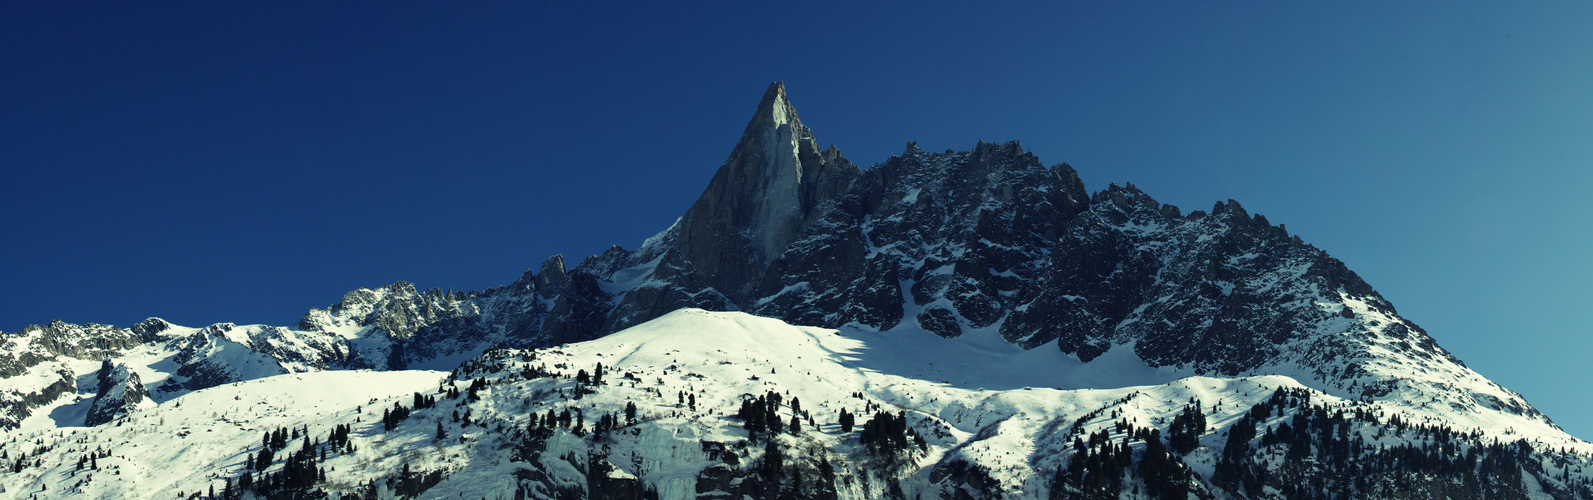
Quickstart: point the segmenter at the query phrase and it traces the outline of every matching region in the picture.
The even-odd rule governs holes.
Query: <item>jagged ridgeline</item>
[[[1047,166],[1017,143],[977,143],[968,151],[927,152],[910,142],[903,153],[864,169],[817,141],[777,82],[770,86],[724,164],[682,218],[632,251],[618,246],[569,268],[558,255],[506,286],[481,291],[419,290],[408,283],[358,290],[288,326],[218,324],[192,329],[153,318],[128,328],[56,322],[2,335],[0,425],[13,439],[0,452],[11,475],[0,486],[106,495],[108,485],[195,492],[208,483],[224,496],[412,496],[798,498],[1067,498],[1588,497],[1589,445],[1566,434],[1522,398],[1467,368],[1339,261],[1231,200],[1186,213],[1125,183],[1090,193],[1069,164]],[[145,433],[166,433],[207,443],[178,461],[183,472],[93,473],[128,454]],[[229,423],[197,436],[183,433],[214,419]]]

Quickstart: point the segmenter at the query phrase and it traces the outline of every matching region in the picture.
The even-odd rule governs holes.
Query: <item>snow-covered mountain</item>
[[[1045,166],[1017,143],[979,143],[969,151],[927,152],[910,143],[904,153],[864,170],[818,143],[777,82],[769,88],[729,158],[685,216],[635,250],[614,247],[569,269],[558,255],[506,286],[480,291],[419,290],[407,283],[354,291],[288,326],[218,324],[192,329],[153,318],[129,327],[53,323],[0,335],[0,457],[6,494],[120,496],[234,492],[247,475],[252,493],[346,495],[719,498],[1260,497],[1589,497],[1593,446],[1567,435],[1521,397],[1467,368],[1339,261],[1231,201],[1187,213],[1125,184],[1089,194],[1070,165]],[[841,429],[842,408],[855,417],[856,429]],[[272,442],[274,429],[306,443]],[[264,448],[277,456],[251,468]]]

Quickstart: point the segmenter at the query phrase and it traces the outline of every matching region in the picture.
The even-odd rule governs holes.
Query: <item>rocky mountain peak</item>
[[[817,205],[830,198],[859,171],[833,147],[821,152],[810,129],[802,124],[786,94],[783,83],[775,82],[769,87],[728,159],[718,170],[705,191],[682,219],[682,246],[694,252],[698,264],[718,267],[720,263],[750,264],[759,271],[788,244],[798,228]],[[727,236],[745,239],[746,248],[728,248],[722,253],[718,244],[700,245],[705,239],[717,240]]]
[[[132,326],[131,330],[146,342],[152,341],[158,339],[160,334],[169,330],[173,327],[169,322],[157,317],[151,317]]]
[[[780,82],[772,83],[726,161],[717,170],[704,192],[675,225],[652,241],[668,243],[665,251],[656,245],[646,245],[639,254],[624,254],[624,259],[604,258],[584,262],[578,268],[606,277],[629,266],[644,266],[651,275],[646,283],[665,283],[669,286],[644,286],[626,291],[602,330],[608,333],[679,308],[738,309],[737,304],[748,300],[765,269],[795,240],[800,230],[826,206],[851,187],[862,171],[843,156],[834,146],[821,150],[810,129],[801,123]],[[635,279],[639,274],[629,272],[624,275]]]
[[[535,279],[535,289],[544,297],[551,298],[568,287],[568,280],[562,255],[554,255],[543,262]]]

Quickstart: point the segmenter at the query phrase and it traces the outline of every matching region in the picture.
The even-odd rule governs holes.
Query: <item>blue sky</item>
[[[1593,149],[1593,3],[1267,3],[1216,6],[1127,2],[867,6],[814,4],[602,7],[532,3],[460,6],[412,2],[188,3],[10,2],[0,15],[0,331],[59,320],[126,325],[152,315],[190,326],[220,322],[288,324],[354,288],[407,280],[423,288],[479,289],[510,282],[554,253],[576,260],[616,244],[633,247],[683,213],[727,155],[769,81],[785,81],[795,107],[823,144],[833,143],[860,165],[872,165],[916,140],[927,149],[967,149],[979,140],[1019,140],[1048,164],[1070,162],[1092,190],[1130,181],[1164,202],[1195,210],[1231,198],[1341,259],[1470,366],[1523,395],[1575,435],[1593,438],[1590,326]]]

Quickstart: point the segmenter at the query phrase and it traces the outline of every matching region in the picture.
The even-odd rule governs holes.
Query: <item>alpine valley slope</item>
[[[1068,164],[1045,167],[1015,142],[931,154],[910,143],[903,154],[861,170],[832,146],[821,150],[777,82],[770,87],[729,158],[685,216],[634,251],[616,246],[569,269],[557,255],[508,286],[475,292],[419,291],[407,283],[357,291],[289,326],[220,324],[190,329],[153,318],[127,328],[57,322],[0,335],[0,457],[10,473],[0,478],[5,495],[122,497],[217,491],[216,496],[630,497],[701,498],[1064,498],[1593,497],[1593,446],[1566,434],[1519,396],[1468,369],[1340,262],[1231,201],[1185,214],[1127,184],[1090,194]],[[842,410],[855,417],[857,429],[841,428]],[[293,443],[260,437],[276,428]]]

